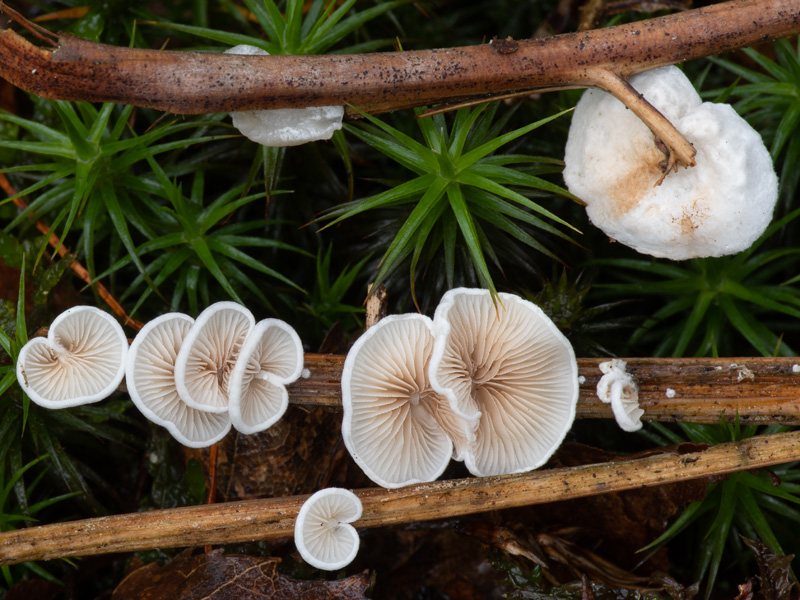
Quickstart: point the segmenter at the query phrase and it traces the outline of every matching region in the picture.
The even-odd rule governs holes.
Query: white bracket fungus
[[[261,145],[275,147],[300,145],[312,141],[331,139],[334,132],[341,129],[344,112],[344,106],[322,106],[316,107],[242,111],[230,112],[233,124],[247,138]],[[238,45],[226,51],[226,53],[244,55],[269,55],[262,49],[248,45]]]
[[[304,352],[300,338],[291,326],[277,319],[265,319],[256,324],[244,342],[230,376],[228,389],[230,418],[235,428],[242,433],[249,434],[265,430],[281,418],[288,406],[288,393],[286,386],[299,378],[303,369]]]
[[[431,389],[427,371],[434,344],[431,319],[417,314],[388,316],[368,329],[355,343],[347,355],[342,372],[343,439],[354,460],[375,483],[388,488],[394,488],[415,483],[432,481],[441,475],[453,454],[454,443],[462,452],[465,444],[464,424],[452,412],[446,400]]]
[[[358,497],[349,490],[338,488],[326,488],[315,493],[307,499],[301,508],[296,519],[294,535],[297,549],[304,560],[311,565],[319,569],[334,571],[347,566],[356,556],[359,546],[359,535],[351,524],[360,518],[362,513],[362,505]]]
[[[95,402],[104,399],[114,392],[122,380],[125,370],[125,359],[128,349],[127,339],[119,323],[108,313],[91,306],[78,306],[69,309],[58,316],[50,326],[47,338],[33,338],[21,349],[16,366],[17,378],[22,388],[35,403],[46,408],[59,409]]]
[[[644,253],[676,260],[732,254],[748,248],[764,231],[770,222],[777,198],[778,182],[769,153],[758,133],[728,105],[702,102],[689,81],[677,67],[669,66],[641,73],[630,78],[630,83],[692,143],[696,150],[696,166],[665,174],[665,154],[650,129],[618,100],[606,92],[595,90],[586,91],[575,109],[566,147],[564,177],[569,190],[586,202],[589,219],[611,238]]]
[[[579,391],[577,362],[570,343],[539,307],[517,296],[500,293],[496,305],[488,290],[458,288],[447,292],[435,312],[433,327],[436,340],[430,363],[429,374],[432,388],[447,398],[453,411],[466,420],[468,441],[465,463],[472,474],[479,476],[525,472],[543,465],[560,444],[573,423]]]
[[[126,369],[126,385],[132,401],[148,419],[164,427],[183,445],[196,448],[209,446],[223,438],[232,426],[227,413],[213,413],[195,409],[183,402],[178,393],[174,375],[175,361],[184,340],[195,320],[181,313],[168,313],[146,324],[137,335],[130,347]]]
[[[626,369],[626,362],[618,359],[613,359],[599,364],[599,368],[603,374],[597,385],[597,396],[603,403],[610,403],[617,423],[625,432],[633,432],[638,430],[643,426],[640,419],[644,412],[638,405],[638,386]]]
[[[230,376],[244,341],[255,324],[254,318],[250,311],[235,302],[220,302],[212,305],[203,311],[187,333],[176,359],[174,372],[176,385],[180,398],[190,407],[204,411],[220,413],[227,413],[229,403],[228,388]]]

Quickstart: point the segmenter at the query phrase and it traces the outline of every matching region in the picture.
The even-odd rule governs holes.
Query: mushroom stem
[[[642,120],[650,129],[656,137],[656,143],[661,142],[665,148],[666,159],[662,165],[662,176],[655,185],[660,185],[668,174],[679,166],[688,167],[694,167],[696,151],[693,146],[675,127],[672,123],[621,76],[607,69],[597,69],[589,72],[589,76],[595,87],[602,89],[613,95]]]
[[[392,490],[374,488],[355,491],[363,505],[363,516],[352,526],[364,528],[456,517],[488,511],[570,499],[719,475],[800,460],[800,431],[754,437],[742,441],[719,444],[702,451],[683,454],[670,452],[648,457],[575,467],[544,470],[521,474],[434,482]],[[5,565],[28,561],[162,548],[245,542],[291,537],[299,509],[309,496],[293,496],[142,512],[47,525],[0,533],[0,564]]]

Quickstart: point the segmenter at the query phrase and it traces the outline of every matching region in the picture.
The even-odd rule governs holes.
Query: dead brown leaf
[[[279,559],[255,557],[244,555],[224,555],[222,549],[192,556],[192,550],[186,550],[162,568],[156,563],[149,563],[132,572],[121,582],[112,595],[112,600],[330,600],[338,599],[351,600],[366,600],[364,594],[370,583],[367,572],[336,581],[304,581],[288,578],[278,573]]]
[[[299,407],[290,406],[283,418],[265,432],[249,435],[233,433],[220,442],[216,472],[218,501],[230,501],[263,497],[280,497],[308,493],[327,486],[338,455],[335,450],[340,437],[341,414],[318,408],[309,411]],[[187,458],[194,458],[204,464],[208,472],[208,451],[186,449]]]
[[[797,595],[797,585],[791,571],[791,565],[794,555],[780,555],[772,553],[764,543],[758,540],[753,540],[740,536],[742,540],[751,550],[754,554],[759,568],[759,591],[753,596],[759,600],[789,600]],[[796,592],[793,597],[792,591]]]

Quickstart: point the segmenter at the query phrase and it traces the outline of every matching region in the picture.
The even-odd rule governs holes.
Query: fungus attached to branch
[[[599,368],[603,374],[598,383],[596,389],[598,397],[602,402],[611,404],[612,410],[618,425],[626,432],[635,432],[642,427],[641,418],[645,411],[639,407],[639,388],[631,375],[626,371],[627,363],[619,358],[599,363]]]
[[[279,319],[265,319],[256,324],[244,342],[232,371],[228,388],[230,418],[235,428],[242,433],[250,434],[265,430],[279,420],[288,407],[288,392],[285,386],[299,379],[302,371],[304,355],[301,340],[293,328]]]
[[[427,371],[434,344],[431,319],[417,313],[386,317],[371,327],[355,343],[346,358],[342,374],[342,399],[343,411],[342,436],[351,455],[364,472],[375,482],[383,487],[394,488],[416,483],[433,481],[441,475],[454,452],[457,459],[463,453],[466,439],[462,420],[454,414],[446,400],[431,389]]]
[[[69,309],[58,316],[50,326],[47,338],[33,338],[21,349],[17,363],[17,378],[22,388],[35,403],[46,408],[55,409],[66,408],[99,401],[111,395],[123,379],[128,343],[122,328],[112,316],[94,307],[78,306]]]
[[[242,346],[255,323],[253,315],[245,308],[233,302],[219,302],[210,306],[199,315],[194,324],[187,333],[176,359],[174,372],[178,392],[182,400],[192,408],[209,412],[224,413],[228,411],[229,402],[228,389],[230,376]]]
[[[543,465],[559,445],[572,425],[579,392],[577,363],[570,343],[538,306],[517,296],[500,293],[495,300],[488,290],[458,288],[447,292],[435,312],[434,325],[435,344],[430,363],[429,374],[432,388],[448,400],[453,412],[465,419],[468,439],[465,463],[472,474],[482,476],[525,472]]]
[[[195,409],[183,402],[178,393],[174,376],[175,362],[183,341],[194,323],[194,319],[181,313],[170,313],[161,316],[146,324],[137,335],[130,347],[126,369],[126,385],[132,401],[149,420],[164,427],[182,444],[189,447],[206,447],[221,440],[232,427],[227,413],[215,413]]]
[[[732,254],[748,248],[768,227],[777,198],[778,182],[769,153],[758,133],[727,104],[703,103],[689,81],[677,67],[663,67],[632,76],[629,82],[688,139],[697,151],[693,168],[676,167],[673,157],[640,119],[615,98],[603,91],[588,90],[576,107],[566,147],[564,178],[569,190],[584,201],[591,221],[613,239],[644,253],[676,260]]]
[[[344,112],[344,106],[319,106],[315,107],[236,111],[230,112],[233,124],[246,138],[259,144],[272,147],[295,146],[313,141],[330,139],[336,131],[341,129]],[[238,45],[226,51],[225,54],[234,54],[256,56],[269,56],[267,52],[257,47],[246,45]]]

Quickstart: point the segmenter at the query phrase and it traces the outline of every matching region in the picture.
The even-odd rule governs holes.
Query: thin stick
[[[671,453],[630,460],[568,468],[544,470],[524,474],[442,481],[391,490],[377,488],[356,490],[363,504],[363,517],[353,525],[363,528],[432,520],[652,486],[770,466],[800,459],[800,431],[754,437],[740,442],[720,444],[700,452],[678,455]],[[135,513],[41,526],[0,533],[0,564],[117,552],[127,552],[159,548],[247,542],[290,537],[298,510],[308,496],[285,497]]]
[[[116,315],[123,321],[123,325],[128,326],[138,331],[143,327],[143,323],[130,317],[109,291],[99,282],[92,283],[92,279],[87,269],[78,260],[73,260],[70,267],[77,277],[86,283],[92,285],[96,290],[98,294],[109,306]],[[62,258],[69,252],[58,237],[52,232],[50,227],[41,220],[36,220],[36,227],[42,233],[49,236],[48,241],[49,245],[56,250]],[[18,196],[18,192],[10,183],[4,174],[0,173],[0,186],[9,197],[14,197],[13,201],[20,211],[26,210],[28,205],[23,198]]]
[[[639,402],[644,411],[643,420],[675,422],[718,423],[721,417],[730,422],[738,417],[742,423],[800,425],[800,358],[753,358],[715,358],[627,358],[627,369],[639,385]],[[291,402],[295,405],[341,407],[341,373],[344,355],[305,354],[305,365],[311,376],[299,380],[289,388]],[[600,359],[578,359],[579,373],[583,377],[577,409],[577,418],[614,418],[610,406],[601,402],[596,395],[596,387],[601,375],[599,368]]]
[[[641,71],[698,58],[800,32],[800,0],[735,0],[667,16],[608,28],[515,42],[512,46],[495,44],[420,51],[310,56],[254,56],[153,50],[108,46],[61,33],[56,52],[34,46],[10,30],[0,31],[0,75],[23,89],[47,98],[125,103],[182,114],[327,105],[349,105],[374,113],[454,100],[484,98],[511,92],[568,86],[597,86],[597,72],[612,72],[624,78]]]

